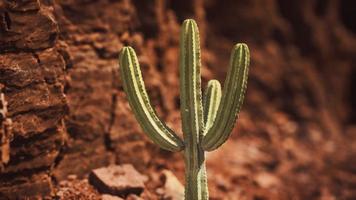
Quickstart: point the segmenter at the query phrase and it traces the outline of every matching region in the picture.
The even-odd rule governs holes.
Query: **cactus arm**
[[[214,122],[216,118],[216,116],[220,102],[221,98],[221,85],[219,81],[215,80],[210,80],[205,91],[204,96],[203,106],[205,127],[204,128],[204,135],[210,129]]]
[[[131,108],[140,125],[144,131],[149,137],[152,141],[159,145],[161,148],[172,151],[179,151],[184,148],[184,144],[182,140],[170,129],[162,122],[156,114],[150,103],[148,95],[145,89],[145,87],[137,57],[134,50],[130,47],[124,47],[121,52],[119,58],[120,67],[123,84]]]
[[[203,114],[201,94],[200,57],[200,46],[198,29],[196,23],[192,20],[184,20],[181,32],[180,45],[180,87],[181,107],[182,125],[185,144],[186,183],[185,188],[185,199],[190,200],[208,200],[207,189],[204,178],[206,178],[204,164],[205,157],[204,152],[200,146],[199,139],[202,134],[203,125]]]
[[[236,44],[232,52],[230,62],[230,66],[225,83],[224,84],[222,97],[220,105],[213,125],[208,131],[202,140],[202,148],[207,151],[211,151],[217,148],[223,144],[227,139],[230,134],[235,123],[242,105],[247,85],[249,59],[250,61],[248,48],[246,44]]]
[[[182,122],[183,132],[187,138],[192,136],[194,140],[199,137],[200,132],[203,126],[202,114],[201,91],[200,68],[200,52],[198,31],[196,23],[192,20],[185,20],[183,24],[181,36],[180,59],[180,86],[181,106]]]

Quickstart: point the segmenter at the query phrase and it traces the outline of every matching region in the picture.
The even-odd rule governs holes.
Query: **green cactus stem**
[[[150,103],[143,80],[137,57],[134,51],[131,47],[124,47],[119,55],[120,72],[126,94],[132,110],[141,127],[151,140],[164,149],[175,152],[183,150],[184,152],[186,169],[185,200],[208,200],[208,194],[206,170],[205,165],[205,151],[211,151],[219,147],[227,140],[238,117],[242,104],[247,84],[249,60],[249,51],[247,45],[243,44],[236,44],[231,54],[230,65],[222,92],[220,83],[216,80],[210,80],[204,94],[202,99],[200,67],[201,69],[200,54],[200,45],[198,28],[194,20],[189,19],[184,21],[181,32],[180,40],[180,90],[182,123],[184,140],[180,139],[164,122],[160,120]]]

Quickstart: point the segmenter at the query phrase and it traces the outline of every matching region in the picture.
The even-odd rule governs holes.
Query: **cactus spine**
[[[217,80],[210,80],[202,98],[200,67],[201,69],[200,56],[200,45],[198,28],[194,20],[189,19],[184,21],[181,32],[180,40],[180,87],[181,109],[182,122],[184,141],[183,141],[159,119],[151,105],[146,91],[138,61],[134,50],[130,47],[124,47],[121,52],[119,58],[120,67],[123,84],[129,102],[134,114],[145,133],[157,144],[164,149],[175,152],[184,150],[186,169],[185,200],[208,200],[208,193],[205,163],[205,151],[211,151],[219,147],[227,140],[236,121],[239,112],[241,108],[247,84],[249,60],[249,51],[247,45],[243,44],[236,44],[231,54],[230,65],[222,92],[220,84]]]

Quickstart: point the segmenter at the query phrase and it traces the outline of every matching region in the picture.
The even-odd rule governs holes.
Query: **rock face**
[[[355,80],[356,30],[354,20],[355,1],[306,1],[259,1],[215,0],[174,1],[104,0],[97,1],[77,0],[50,1],[45,0],[0,0],[0,199],[50,197],[56,194],[55,188],[72,173],[83,179],[91,170],[112,164],[131,163],[140,171],[168,168],[182,181],[184,176],[182,156],[161,151],[144,136],[131,113],[118,75],[117,56],[123,45],[132,45],[138,54],[149,95],[159,114],[176,131],[181,133],[179,123],[178,58],[179,24],[186,18],[195,18],[199,24],[202,41],[203,82],[213,78],[223,80],[231,48],[235,42],[246,42],[250,46],[252,59],[249,87],[239,125],[228,142],[221,151],[212,154],[208,163],[211,197],[215,199],[231,198],[264,199],[319,199],[326,198],[355,199],[355,160],[355,149],[356,111]]]
[[[7,117],[8,112],[7,107],[7,101],[5,100],[5,96],[3,92],[2,91],[4,87],[3,85],[0,85],[0,92],[1,90],[0,97],[0,101],[1,111],[0,109],[1,116],[0,114],[1,119],[0,138],[0,169],[2,170],[4,169],[4,165],[8,163],[10,158],[10,141],[12,137],[12,128],[11,130],[12,125],[12,121],[11,119]]]
[[[105,167],[93,170],[90,175],[89,179],[91,184],[95,186],[101,193],[105,193],[124,197],[130,194],[135,194],[140,195],[143,191],[145,187],[143,182],[148,178],[146,178],[134,169],[132,165],[126,164],[121,166],[112,165],[114,166]]]
[[[64,117],[67,112],[68,105],[64,94],[65,62],[56,44],[58,33],[58,25],[53,16],[50,5],[42,4],[38,1],[1,1],[0,8],[1,21],[0,30],[0,75],[0,82],[4,86],[1,91],[7,103],[7,113],[6,117],[12,121],[10,139],[6,134],[1,136],[6,139],[1,149],[9,142],[9,158],[0,172],[0,195],[13,199],[17,197],[49,195],[53,193],[52,182],[49,172],[54,165],[67,135],[64,126]],[[3,127],[3,132],[7,129]]]

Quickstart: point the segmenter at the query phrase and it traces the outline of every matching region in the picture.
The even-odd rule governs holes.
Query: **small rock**
[[[129,194],[135,194],[140,195],[144,188],[144,182],[146,179],[146,177],[137,172],[131,164],[125,164],[120,166],[116,165],[100,168],[93,170],[92,171],[89,177],[89,180],[92,185],[97,188],[99,192],[104,193],[121,196],[126,196]]]
[[[263,188],[270,188],[275,187],[279,185],[280,185],[280,181],[278,177],[271,173],[263,172],[255,175],[255,181]]]
[[[132,194],[128,195],[130,196],[127,196],[126,200],[144,200],[142,198],[136,195]]]
[[[104,194],[100,197],[102,197],[102,200],[125,200],[117,196],[113,196],[108,194]]]
[[[169,200],[180,200],[184,199],[184,187],[172,172],[168,170],[164,170],[162,173],[161,178],[163,180],[164,184],[165,185],[161,188],[157,189],[157,193],[161,194],[162,195],[162,199]]]
[[[77,175],[73,174],[71,174],[67,176],[67,179],[70,180],[76,180],[77,179]]]

